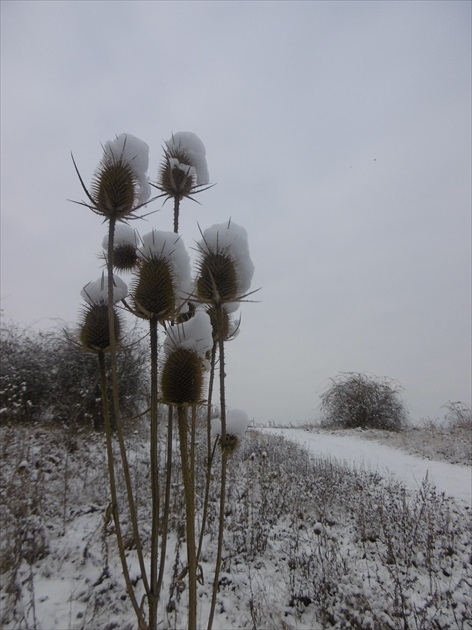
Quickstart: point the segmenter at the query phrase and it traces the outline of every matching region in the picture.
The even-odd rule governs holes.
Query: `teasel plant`
[[[86,207],[108,222],[108,238],[106,258],[107,270],[107,307],[108,311],[109,347],[112,382],[112,405],[122,467],[134,540],[145,591],[150,603],[152,598],[144,560],[126,449],[124,441],[119,402],[117,362],[117,348],[115,326],[116,319],[113,304],[114,238],[117,224],[137,218],[136,212],[150,202],[151,188],[147,179],[148,158],[149,148],[145,142],[129,134],[122,134],[114,140],[108,142],[104,145],[102,158],[92,180],[90,191],[86,186],[72,154],[73,163],[87,201],[74,202]],[[139,629],[148,627],[141,608],[137,601],[130,579],[128,566],[124,552],[120,548],[120,558],[129,596],[137,618]],[[110,486],[115,478],[115,463],[111,441],[112,441],[111,429],[107,436],[107,449]],[[117,539],[121,530],[119,509],[116,491],[111,504]]]
[[[125,548],[118,508],[118,498],[112,439],[112,425],[109,401],[105,354],[110,352],[113,345],[117,349],[121,341],[122,324],[120,315],[116,309],[115,304],[126,297],[128,290],[126,285],[118,276],[113,276],[111,288],[108,283],[108,277],[103,276],[95,282],[91,282],[83,287],[81,294],[87,305],[83,310],[79,329],[79,335],[80,345],[84,351],[96,354],[98,360],[101,390],[102,407],[105,427],[106,444],[111,504],[111,509],[114,521],[117,544],[127,590],[138,621],[139,628],[146,628],[147,626],[134,592],[126,558]],[[111,309],[113,319],[113,327],[110,326],[109,313]],[[116,425],[119,419],[115,415],[114,420]]]
[[[216,355],[218,353],[219,373],[220,413],[221,426],[218,441],[221,448],[221,468],[219,520],[216,564],[208,625],[208,630],[212,628],[216,604],[222,555],[225,514],[227,460],[233,451],[231,435],[227,433],[226,418],[225,371],[225,343],[229,336],[229,314],[238,309],[240,302],[245,301],[252,294],[249,290],[254,270],[254,266],[250,257],[246,229],[230,221],[226,223],[217,224],[201,232],[202,238],[197,244],[197,271],[195,285],[195,300],[206,306],[212,325],[213,348],[211,362],[214,370]],[[206,473],[210,475],[211,459]]]
[[[173,228],[176,235],[179,231],[179,217],[181,201],[185,198],[195,201],[194,195],[211,187],[205,153],[205,147],[199,138],[192,132],[180,132],[172,135],[171,139],[165,143],[163,159],[158,174],[157,182],[153,184],[165,197],[165,201],[173,198]],[[169,404],[167,422],[167,447],[166,452],[164,504],[161,522],[161,550],[159,572],[157,583],[157,591],[159,595],[163,579],[166,550],[168,525],[170,509],[170,498],[172,467],[173,443],[174,406]],[[172,326],[175,322],[183,322],[193,317],[195,310],[193,303],[189,301],[183,309],[181,303],[175,313],[175,317],[168,322]],[[193,430],[191,437],[191,453],[195,452],[195,434]],[[192,425],[195,430],[195,414],[196,406],[192,405]],[[187,298],[191,293],[191,287],[187,285],[183,290],[187,289]]]
[[[187,299],[193,284],[191,276],[190,259],[180,236],[173,232],[153,230],[141,238],[141,243],[136,252],[137,261],[134,269],[130,292],[131,301],[127,308],[138,317],[149,321],[150,353],[150,388],[151,392],[150,413],[150,438],[151,492],[151,549],[149,611],[150,627],[154,628],[157,623],[157,609],[164,571],[168,526],[171,471],[172,459],[168,449],[172,444],[172,434],[168,435],[168,443],[166,467],[166,485],[164,511],[162,523],[160,517],[160,483],[159,452],[158,343],[158,325],[169,325],[180,313],[188,308]],[[159,529],[162,530],[160,556],[160,564],[158,567],[159,545]],[[172,426],[169,422],[168,430],[172,433]]]
[[[188,442],[188,411],[203,403],[202,396],[204,381],[204,373],[208,368],[208,357],[213,343],[211,322],[208,315],[202,310],[197,310],[193,317],[185,322],[168,327],[164,347],[165,357],[161,380],[162,401],[170,407],[176,408],[183,484],[184,485],[187,558],[187,565],[180,577],[188,576],[188,630],[197,630],[197,596],[198,564],[196,548],[195,480],[194,433],[192,432],[190,450]]]

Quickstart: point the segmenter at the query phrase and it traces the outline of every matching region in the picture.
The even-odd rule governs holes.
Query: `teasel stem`
[[[215,304],[218,333],[219,367],[220,387],[220,408],[221,430],[220,440],[222,456],[221,470],[220,491],[219,528],[218,534],[217,554],[210,612],[208,624],[208,630],[211,630],[213,622],[219,585],[219,576],[221,567],[225,516],[226,481],[227,461],[229,452],[226,447],[226,411],[225,388],[225,368],[224,337],[221,331],[223,320],[223,305],[219,302]]]
[[[140,630],[147,630],[148,627],[143,617],[142,612],[138,604],[131,581],[127,563],[119,515],[113,452],[112,443],[112,432],[107,387],[105,356],[103,351],[99,351],[98,356],[101,390],[102,406],[105,426],[109,481],[111,498],[111,506],[115,528],[115,532],[119,553],[128,594],[135,612]]]
[[[158,578],[157,585],[157,597],[159,598],[163,580],[166,556],[168,526],[170,511],[170,501],[171,489],[172,469],[173,441],[173,407],[169,405],[168,410],[167,437],[166,472],[165,494],[162,523],[161,544],[161,552]]]
[[[180,201],[180,197],[176,196],[174,198],[174,232],[178,234],[179,228],[179,221]]]
[[[211,429],[211,419],[212,401],[214,381],[217,344],[215,340],[212,347],[210,363],[210,371],[208,389],[207,414],[207,452],[205,488],[201,528],[197,554],[197,565],[200,560],[207,517],[208,513],[209,497],[211,481],[211,470],[218,440],[216,438],[212,448]]]
[[[151,385],[151,400],[150,419],[151,423],[150,448],[151,482],[151,502],[152,508],[151,523],[151,556],[149,606],[149,621],[151,630],[155,630],[157,626],[158,582],[158,550],[159,528],[159,515],[160,509],[159,498],[159,461],[158,452],[159,448],[158,437],[158,369],[157,365],[158,353],[158,334],[157,329],[158,323],[157,318],[154,314],[149,320],[150,332]]]
[[[186,509],[186,527],[187,549],[187,558],[189,582],[188,617],[188,630],[197,630],[196,622],[197,612],[197,582],[196,575],[197,571],[195,541],[195,509],[194,486],[194,479],[189,461],[187,427],[187,407],[183,405],[178,405],[177,409],[178,413],[178,426],[184,488]]]
[[[213,587],[210,614],[208,624],[208,630],[211,630],[213,622],[219,585],[219,578],[222,556],[222,548],[225,519],[225,506],[226,484],[226,475],[228,452],[226,449],[222,449],[222,462],[221,469],[220,492],[219,528],[218,533],[217,554]]]
[[[191,422],[190,445],[190,467],[193,478],[195,479],[195,473],[196,451],[196,423],[197,407],[194,403],[191,408]]]
[[[167,435],[166,472],[165,491],[162,521],[161,543],[159,571],[156,590],[157,598],[159,598],[162,585],[165,566],[167,542],[168,526],[170,511],[170,498],[172,474],[173,444],[173,407],[169,405],[168,410]],[[180,198],[174,196],[174,233],[178,233],[179,225],[179,220]]]
[[[129,467],[123,435],[119,402],[119,395],[116,342],[115,334],[113,300],[113,277],[114,255],[114,238],[116,219],[110,217],[107,260],[108,284],[108,312],[110,343],[110,351],[114,417],[126,489],[131,523],[144,589],[149,597],[150,589],[144,560],[135,504],[130,475]],[[122,558],[122,567],[125,578],[129,573],[126,558]],[[119,519],[118,507],[116,504],[116,519]],[[110,466],[114,468],[114,460],[110,459]],[[140,610],[138,620],[143,616]],[[129,591],[130,598],[133,591]]]

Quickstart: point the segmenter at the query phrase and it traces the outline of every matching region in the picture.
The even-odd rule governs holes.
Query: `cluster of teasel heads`
[[[148,202],[151,190],[146,177],[148,162],[148,146],[133,136],[123,134],[105,145],[103,158],[96,172],[89,193],[76,169],[89,201],[81,203],[116,224],[113,243],[113,268],[119,272],[131,272],[130,291],[121,279],[114,275],[113,302],[120,302],[139,318],[156,321],[166,327],[167,337],[164,346],[164,363],[161,380],[161,401],[171,405],[192,405],[202,401],[204,376],[213,342],[229,340],[239,329],[233,314],[248,294],[254,268],[250,258],[245,229],[231,222],[215,225],[201,233],[202,238],[197,244],[196,278],[191,277],[190,258],[180,237],[177,233],[154,230],[141,237],[127,222],[136,217],[134,213]],[[157,183],[153,185],[167,198],[189,198],[209,183],[203,144],[195,134],[174,134],[166,145]],[[87,303],[81,327],[80,338],[83,348],[94,352],[107,351],[110,345],[108,325],[108,285],[104,277],[84,287],[82,294]],[[115,306],[115,341],[119,344],[122,325]],[[109,236],[102,242],[107,259]]]

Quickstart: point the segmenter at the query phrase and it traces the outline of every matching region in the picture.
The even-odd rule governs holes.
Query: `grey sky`
[[[449,400],[471,401],[471,6],[470,2],[73,2],[1,2],[2,307],[4,316],[26,325],[50,327],[55,317],[75,324],[81,304],[81,286],[101,275],[99,253],[105,229],[98,216],[65,200],[84,198],[70,158],[71,150],[87,184],[101,156],[101,143],[127,131],[150,144],[150,179],[155,180],[163,142],[174,131],[194,131],[205,144],[211,181],[218,185],[200,196],[201,205],[183,203],[181,232],[189,249],[198,235],[197,220],[203,228],[230,218],[248,230],[259,304],[243,304],[241,334],[228,348],[228,405],[242,408],[258,421],[306,421],[318,415],[319,394],[339,371],[358,371],[399,380],[413,420],[442,415],[441,406]],[[155,229],[172,230],[171,206],[134,226],[142,233]]]

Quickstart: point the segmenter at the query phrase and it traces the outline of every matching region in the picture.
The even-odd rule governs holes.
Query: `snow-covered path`
[[[413,456],[396,449],[372,441],[350,436],[336,435],[325,433],[314,433],[301,429],[283,429],[272,428],[263,429],[264,433],[282,436],[288,440],[299,443],[316,456],[330,457],[353,466],[376,470],[386,477],[393,476],[401,480],[407,488],[417,490],[426,475],[439,492],[443,492],[447,495],[464,502],[468,505],[472,506],[472,471],[470,467],[429,460]]]

